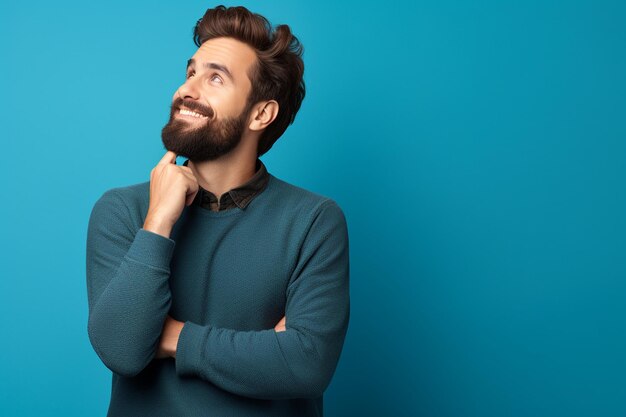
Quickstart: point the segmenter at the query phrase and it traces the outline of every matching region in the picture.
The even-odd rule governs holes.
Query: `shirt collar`
[[[244,210],[252,200],[265,189],[269,181],[269,174],[265,165],[258,157],[255,166],[255,174],[247,181],[223,194],[220,198],[218,211],[222,211],[230,208],[237,207]],[[212,211],[217,205],[217,197],[210,191],[199,186],[199,190],[193,202],[193,204]],[[182,165],[188,166],[189,158]]]

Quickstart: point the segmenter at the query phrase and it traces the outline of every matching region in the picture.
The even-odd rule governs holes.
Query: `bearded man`
[[[199,47],[188,61],[185,80],[173,95],[169,118],[162,130],[162,141],[167,151],[150,173],[150,181],[106,190],[92,208],[87,236],[88,337],[96,353],[112,374],[112,385],[108,416],[323,416],[323,395],[336,369],[348,327],[350,311],[348,230],[343,211],[333,199],[296,186],[271,175],[259,157],[268,151],[295,118],[305,94],[303,48],[286,24],[272,28],[267,19],[242,7],[218,7],[207,10],[194,29],[194,43]],[[178,156],[187,158],[181,166],[175,162]]]

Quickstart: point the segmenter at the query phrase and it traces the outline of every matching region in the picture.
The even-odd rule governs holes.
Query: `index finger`
[[[172,151],[168,150],[162,158],[158,163],[157,165],[174,163],[175,164],[177,156],[177,154]]]

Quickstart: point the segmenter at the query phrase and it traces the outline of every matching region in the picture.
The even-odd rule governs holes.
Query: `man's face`
[[[248,70],[256,61],[256,54],[251,47],[235,39],[222,37],[208,40],[201,45],[188,63],[186,79],[173,96],[169,121],[162,129],[162,140],[166,149],[196,162],[216,159],[228,153],[238,146],[248,126],[249,108],[246,104],[252,86],[247,74]]]

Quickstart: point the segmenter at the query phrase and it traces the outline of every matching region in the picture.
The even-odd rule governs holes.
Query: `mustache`
[[[175,110],[177,110],[183,107],[208,117],[212,119],[214,115],[213,109],[209,106],[205,106],[195,101],[189,100],[184,100],[179,97],[177,97],[174,101],[171,106],[171,113],[173,114]]]

